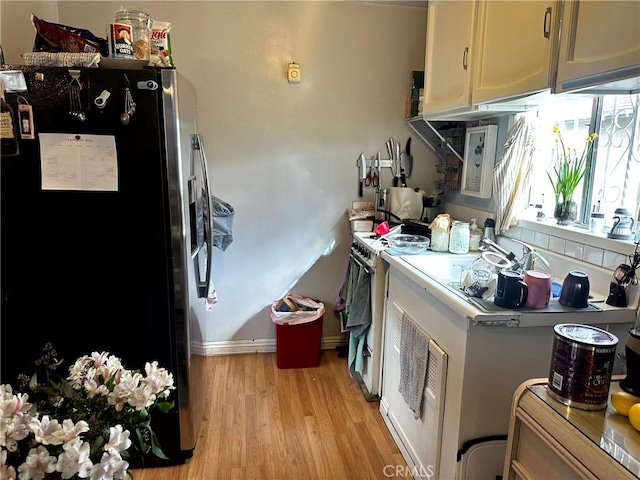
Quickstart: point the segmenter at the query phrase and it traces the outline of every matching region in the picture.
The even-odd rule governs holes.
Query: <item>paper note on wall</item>
[[[110,135],[67,134],[45,133],[39,135],[40,141],[42,182],[42,190],[79,190],[102,191],[118,191],[118,182],[117,155],[115,137]]]

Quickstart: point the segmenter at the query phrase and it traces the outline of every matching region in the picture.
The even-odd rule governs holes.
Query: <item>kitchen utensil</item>
[[[80,81],[80,70],[69,70],[69,72],[71,79],[68,86],[69,90],[69,99],[70,107],[69,114],[82,122],[86,121],[86,116],[82,109],[82,105],[80,93],[82,89],[82,84]]]
[[[516,271],[504,269],[498,272],[496,290],[494,296],[494,302],[496,305],[504,308],[517,309],[525,306],[528,296],[528,287],[524,280],[522,275]]]
[[[411,177],[413,166],[413,158],[410,147],[411,145],[411,137],[409,137],[406,144],[405,149],[405,155],[402,160],[401,164],[401,168],[404,170],[404,174],[406,178]]]
[[[537,270],[529,270],[525,272],[524,281],[528,287],[528,294],[526,304],[527,307],[536,308],[544,308],[548,307],[551,294],[551,289],[552,279],[549,273]]]
[[[495,242],[495,220],[491,218],[486,218],[484,224],[484,229],[483,238],[487,238],[492,241]]]
[[[632,272],[630,266],[626,264],[620,264],[614,272],[610,283],[609,294],[607,298],[606,303],[613,306],[624,307],[628,306],[626,291],[629,281],[625,280]]]
[[[393,141],[393,148],[394,154],[393,158],[395,165],[395,177],[393,181],[393,186],[396,187],[400,186],[400,181],[402,173],[401,160],[401,155],[400,146],[398,142]]]
[[[359,197],[363,197],[363,185],[366,178],[367,173],[366,168],[366,159],[364,153],[361,153],[359,157],[357,165],[358,165],[359,177],[359,186],[358,193]]]
[[[480,256],[475,260],[470,267],[462,272],[461,279],[461,287],[464,293],[473,297],[480,298],[487,298],[496,291],[494,287],[489,293],[490,283],[496,277],[493,266]]]
[[[374,232],[379,235],[384,235],[390,232],[390,228],[388,222],[384,221],[378,225],[375,229]]]
[[[130,89],[130,82],[126,74],[124,76],[125,81],[124,98],[124,111],[120,118],[123,125],[126,126],[129,124],[130,120],[134,114],[136,109],[136,104],[133,99]]]
[[[587,274],[581,271],[573,270],[568,273],[563,282],[559,303],[563,305],[575,308],[586,308],[588,304],[590,284]]]
[[[418,235],[400,234],[394,234],[387,237],[387,240],[390,248],[396,253],[400,255],[414,255],[422,253],[429,247],[430,241],[428,237]]]
[[[631,216],[631,212],[626,208],[617,208],[614,213],[614,222],[613,226],[608,234],[609,238],[628,240],[633,239],[635,233],[633,228],[636,221]]]
[[[378,174],[376,170],[372,165],[367,171],[366,177],[365,178],[364,185],[367,187],[378,187],[379,185],[379,179]]]

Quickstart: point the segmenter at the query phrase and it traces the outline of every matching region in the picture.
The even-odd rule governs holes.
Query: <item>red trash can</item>
[[[318,367],[320,365],[321,353],[321,341],[323,325],[323,315],[317,319],[307,323],[291,325],[289,324],[276,324],[276,349],[277,367],[281,369]]]
[[[301,312],[284,312],[278,309],[282,304],[282,300],[276,301],[272,306],[271,315],[276,327],[276,351],[277,367],[281,369],[319,367],[321,358],[321,346],[324,311],[324,305],[320,302],[293,294],[288,294],[286,298],[291,306],[291,301],[304,305],[312,310]]]

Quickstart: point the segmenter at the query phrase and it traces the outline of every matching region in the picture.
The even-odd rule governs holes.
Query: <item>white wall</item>
[[[391,136],[403,144],[413,135],[414,173],[407,184],[431,191],[435,177],[435,158],[404,123],[404,99],[408,91],[411,70],[424,70],[426,7],[340,1],[270,2],[221,1],[179,2],[122,2],[127,8],[143,7],[156,19],[172,22],[171,36],[175,66],[197,86],[200,104],[199,122],[205,140],[213,192],[235,207],[234,242],[225,252],[215,251],[215,282],[219,296],[206,331],[208,342],[273,339],[276,332],[268,314],[271,303],[290,290],[321,299],[326,305],[324,336],[339,335],[338,323],[333,314],[334,303],[346,265],[351,238],[345,209],[358,197],[356,159],[362,151],[369,158],[380,150],[386,159],[385,141]],[[57,18],[53,2],[2,2],[0,39],[8,62],[19,60],[19,55],[32,48],[33,32],[28,16],[31,11],[43,19],[103,33],[121,2],[57,2]],[[291,60],[300,63],[302,83],[294,86],[286,82],[286,66]],[[385,172],[381,187],[391,187],[391,172]],[[373,189],[366,191],[371,200]]]

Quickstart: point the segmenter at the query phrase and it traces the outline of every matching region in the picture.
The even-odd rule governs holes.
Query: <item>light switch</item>
[[[287,78],[289,83],[300,83],[301,75],[300,67],[298,64],[294,63],[289,63],[288,67]]]

